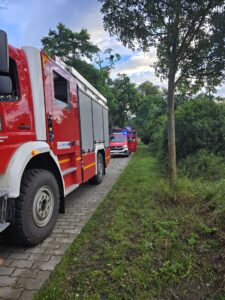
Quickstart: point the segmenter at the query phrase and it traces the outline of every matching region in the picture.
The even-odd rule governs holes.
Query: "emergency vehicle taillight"
[[[2,131],[3,130],[2,117],[0,115],[0,131]]]

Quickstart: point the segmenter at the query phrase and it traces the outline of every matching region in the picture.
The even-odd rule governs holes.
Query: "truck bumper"
[[[10,223],[6,221],[7,215],[7,193],[3,192],[0,192],[0,233],[6,229],[10,224]]]
[[[129,155],[129,151],[127,150],[110,150],[110,151],[111,156],[117,155],[121,155],[128,156]]]

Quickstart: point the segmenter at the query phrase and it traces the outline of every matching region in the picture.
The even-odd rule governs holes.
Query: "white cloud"
[[[102,50],[110,48],[121,55],[122,59],[117,63],[115,68],[112,72],[112,77],[115,77],[119,73],[124,73],[131,77],[131,81],[138,84],[147,80],[149,80],[161,86],[166,86],[166,83],[161,83],[159,79],[155,77],[154,70],[150,65],[156,61],[156,53],[154,49],[150,49],[149,53],[144,53],[141,51],[133,51],[123,46],[115,37],[111,37],[108,32],[104,32],[102,16],[100,12],[101,5],[98,0],[53,0],[49,1],[43,0],[2,0],[1,5],[8,9],[0,9],[1,27],[9,33],[9,42],[18,47],[25,45],[31,45],[41,48],[41,38],[47,35],[50,28],[54,29],[59,22],[63,23],[68,27],[75,31],[79,31],[83,28],[87,28],[91,36],[91,40]],[[225,95],[225,85],[222,85],[218,90],[219,95]]]
[[[161,82],[161,80],[155,76],[155,72],[153,67],[152,65],[157,61],[156,50],[152,47],[149,52],[145,53],[141,51],[137,51],[132,54],[127,60],[120,62],[116,65],[115,69],[113,69],[111,73],[112,78],[116,77],[118,73],[122,74],[126,74],[130,77],[131,81],[132,82],[137,84],[138,85],[146,81],[150,81],[157,85],[162,87],[166,87],[166,83],[165,82]]]
[[[135,73],[150,72],[154,72],[154,70],[152,66],[155,61],[156,63],[157,58],[156,56],[155,49],[151,49],[148,53],[145,53],[141,51],[134,52],[129,59],[118,63],[112,73],[112,76],[114,76],[118,73],[124,73],[128,75],[131,75]]]

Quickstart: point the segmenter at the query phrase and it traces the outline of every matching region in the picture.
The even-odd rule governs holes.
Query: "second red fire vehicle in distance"
[[[136,152],[137,146],[137,134],[136,130],[135,130],[130,127],[126,127],[124,128],[113,128],[112,131],[110,138],[110,150],[111,156],[121,155],[125,156],[129,157],[130,153]]]

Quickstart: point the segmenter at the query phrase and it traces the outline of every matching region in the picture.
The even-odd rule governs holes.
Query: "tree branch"
[[[207,14],[211,7],[213,0],[209,0],[209,2],[206,8],[204,13],[201,18],[197,27],[198,28],[193,29],[195,26],[196,21],[197,23],[197,15],[196,17],[192,22],[192,23],[187,32],[184,38],[178,51],[178,57],[180,57],[179,61],[178,62],[180,61],[188,48],[193,40],[196,34],[199,30],[200,28],[203,24],[205,20],[205,18]],[[187,42],[189,35],[190,35],[189,41]]]

